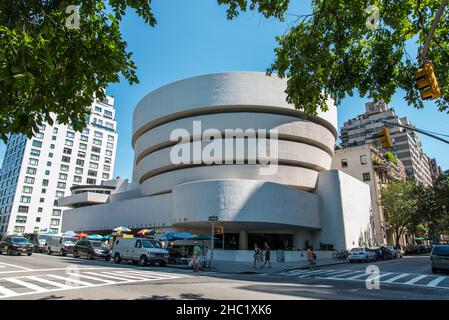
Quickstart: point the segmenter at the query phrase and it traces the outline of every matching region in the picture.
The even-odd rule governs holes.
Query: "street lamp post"
[[[209,216],[208,220],[211,222],[211,251],[209,263],[209,268],[212,268],[213,255],[214,245],[214,234],[215,222],[218,221],[218,216]]]

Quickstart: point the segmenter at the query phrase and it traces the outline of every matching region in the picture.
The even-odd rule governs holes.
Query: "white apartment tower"
[[[66,207],[58,207],[56,203],[57,199],[71,194],[70,187],[78,185],[100,184],[103,180],[112,180],[117,142],[117,126],[115,118],[114,101],[113,97],[108,96],[103,100],[94,99],[87,127],[81,132],[76,132],[69,126],[56,123],[52,126],[45,124],[41,127],[39,132],[31,140],[21,135],[12,135],[8,142],[2,167],[0,171],[0,234],[17,234],[38,232],[44,230],[52,232],[60,232],[62,216]]]
[[[432,180],[430,164],[430,160],[423,152],[419,137],[416,132],[391,124],[385,124],[383,120],[393,123],[413,127],[407,117],[398,117],[393,109],[388,106],[384,101],[366,103],[365,107],[366,109],[365,113],[345,122],[341,130],[341,146],[345,148],[367,144],[373,144],[377,149],[382,149],[377,137],[377,133],[387,126],[389,128],[393,142],[393,147],[391,151],[404,165],[406,170],[407,176],[426,185],[432,185]]]

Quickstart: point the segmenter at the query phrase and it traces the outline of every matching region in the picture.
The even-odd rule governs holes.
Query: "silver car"
[[[403,252],[398,248],[394,246],[387,246],[386,248],[390,251],[391,251],[395,259],[396,258],[402,258],[403,256]]]
[[[363,248],[355,248],[351,249],[347,258],[348,261],[352,263],[352,262],[357,261],[363,261],[367,262],[376,260],[376,256],[375,252],[374,252],[369,249],[365,247],[366,248],[361,247]]]
[[[433,273],[437,273],[440,270],[449,270],[449,245],[438,245],[434,246],[430,255],[431,266],[432,270]]]

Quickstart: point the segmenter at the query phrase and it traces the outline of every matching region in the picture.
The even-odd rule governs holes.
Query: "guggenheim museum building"
[[[328,111],[312,116],[305,116],[286,101],[286,80],[256,72],[227,72],[197,76],[171,83],[151,92],[140,101],[133,111],[132,146],[135,154],[128,156],[133,163],[133,176],[131,181],[121,179],[105,181],[100,185],[72,186],[72,195],[59,199],[59,205],[68,209],[63,212],[62,231],[72,230],[93,233],[105,233],[118,226],[125,226],[132,229],[153,228],[166,232],[189,232],[193,234],[211,234],[210,217],[218,217],[216,224],[223,227],[224,235],[217,235],[216,247],[234,252],[252,249],[254,244],[268,241],[273,249],[303,249],[308,243],[316,249],[323,248],[345,249],[370,243],[372,231],[370,190],[368,185],[338,170],[330,170],[337,134],[337,110],[332,101],[328,102]]]

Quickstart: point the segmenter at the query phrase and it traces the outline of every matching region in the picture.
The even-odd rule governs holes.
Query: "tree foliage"
[[[6,141],[8,133],[23,133],[30,137],[44,121],[51,124],[56,120],[61,123],[70,124],[76,130],[81,130],[85,125],[85,118],[89,113],[93,95],[100,99],[104,98],[104,89],[111,83],[118,82],[121,74],[130,84],[139,82],[136,76],[136,66],[131,58],[132,54],[126,51],[126,43],[123,39],[118,25],[128,8],[134,9],[149,25],[154,26],[156,22],[150,8],[151,0],[140,1],[136,0],[109,0],[107,9],[104,1],[92,0],[1,0],[0,5],[0,138]],[[69,5],[76,5],[79,9],[79,28],[67,28],[67,20],[73,12],[65,13]],[[50,113],[56,113],[57,119],[51,119]]]
[[[420,109],[424,106],[415,87],[414,73],[423,62],[418,52],[407,52],[406,47],[411,42],[416,42],[419,46],[423,45],[440,4],[441,0],[399,0],[391,1],[369,0],[312,0],[312,12],[308,15],[299,16],[295,25],[283,35],[276,37],[279,45],[275,50],[276,57],[274,62],[268,70],[269,74],[276,72],[279,76],[288,78],[287,99],[298,109],[310,114],[316,114],[319,109],[326,111],[328,98],[332,98],[338,106],[347,95],[352,96],[357,89],[361,96],[376,100],[381,99],[389,102],[397,89],[404,89],[406,103]],[[446,8],[437,28],[427,55],[433,62],[443,96],[435,101],[441,111],[449,111],[449,10]],[[267,17],[283,18],[288,9],[289,0],[218,0],[218,3],[228,5],[228,19],[236,17],[239,11],[257,10]],[[379,10],[379,21],[378,28],[372,28],[375,17],[372,10],[368,10],[370,5],[375,5]]]
[[[415,184],[413,181],[397,180],[396,181],[392,181],[385,187],[381,191],[381,202],[385,212],[385,219],[387,224],[394,230],[396,238],[395,241],[395,245],[399,247],[399,240],[404,231],[413,227],[417,220],[417,207],[416,209],[417,200],[415,196]]]

